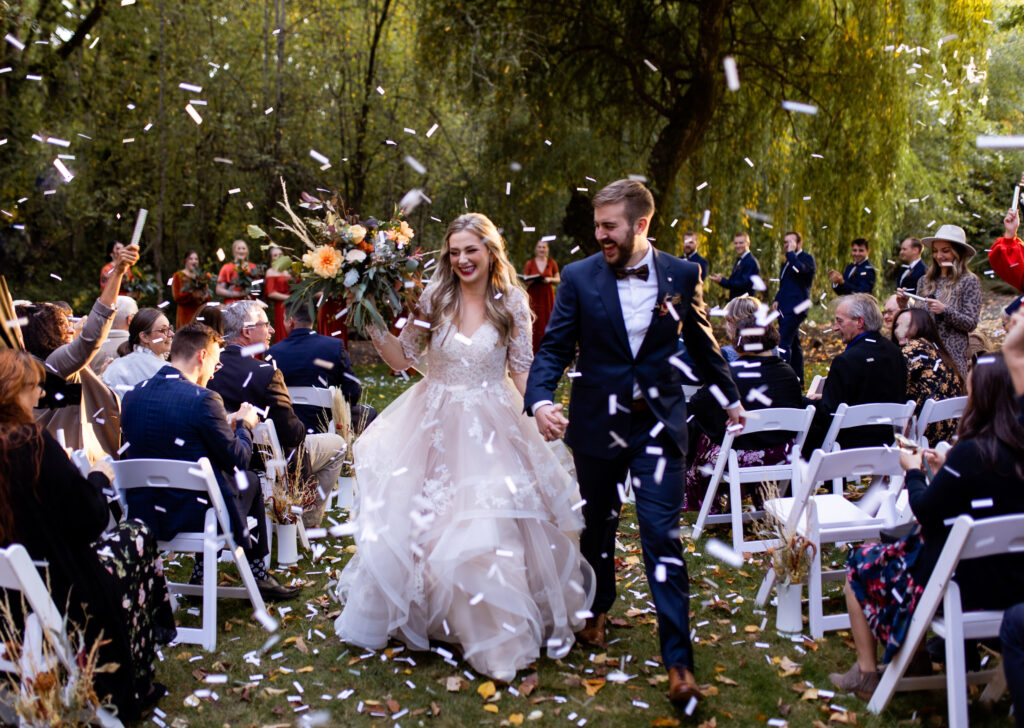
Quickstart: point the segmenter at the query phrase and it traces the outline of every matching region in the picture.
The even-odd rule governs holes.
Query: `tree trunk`
[[[157,206],[156,229],[153,254],[156,279],[162,290],[165,284],[162,268],[162,247],[167,175],[167,158],[165,103],[165,1],[161,0],[160,5],[159,40],[159,56],[160,72],[158,102],[158,120],[160,131],[159,197]],[[176,249],[176,260],[181,256]]]
[[[356,120],[355,141],[352,169],[352,194],[348,202],[352,211],[361,212],[366,190],[367,167],[369,160],[366,138],[369,120],[370,101],[375,90],[376,59],[392,0],[384,0],[379,15],[376,19],[363,86],[363,97],[359,115]]]

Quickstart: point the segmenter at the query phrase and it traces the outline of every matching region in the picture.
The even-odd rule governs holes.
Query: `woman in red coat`
[[[551,314],[555,298],[554,286],[560,282],[559,268],[556,262],[549,258],[548,243],[542,240],[535,247],[535,257],[526,262],[522,276],[527,286],[531,309],[535,315],[532,340],[534,354],[538,350]]]
[[[273,343],[277,343],[289,335],[285,325],[286,315],[286,302],[290,294],[291,275],[286,271],[278,271],[273,267],[274,261],[282,255],[282,250],[277,247],[270,247],[270,265],[267,269],[264,280],[264,296],[272,311],[272,315],[267,317],[273,320],[274,334]]]

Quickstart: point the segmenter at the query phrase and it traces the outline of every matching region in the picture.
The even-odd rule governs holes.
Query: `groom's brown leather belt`
[[[638,399],[632,400],[631,405],[631,411],[634,412],[648,411],[650,409],[648,404],[646,400],[642,398]]]

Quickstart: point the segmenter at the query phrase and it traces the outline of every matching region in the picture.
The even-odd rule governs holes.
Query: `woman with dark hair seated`
[[[100,642],[98,665],[117,664],[113,672],[96,674],[95,693],[102,699],[109,695],[122,718],[133,719],[167,691],[154,681],[153,662],[157,643],[166,643],[175,636],[175,626],[153,536],[143,523],[130,519],[104,535],[110,514],[102,489],[109,488],[113,472],[107,461],[99,461],[84,479],[57,442],[31,416],[42,391],[44,367],[27,353],[5,350],[0,351],[0,548],[20,542],[36,562],[47,567],[42,576],[48,583],[54,603],[69,621],[84,631],[88,648]]]
[[[115,390],[120,396],[140,383],[152,377],[167,363],[166,359],[171,347],[174,335],[174,330],[163,312],[155,308],[141,308],[133,318],[129,326],[129,338],[119,346],[117,351],[119,358],[113,360],[103,373],[102,378],[105,384]]]
[[[967,514],[977,519],[1024,513],[1024,426],[1019,420],[1021,409],[1002,353],[978,356],[968,375],[968,404],[959,423],[957,444],[944,456],[932,450],[923,451],[934,476],[928,484],[920,452],[901,454],[910,504],[920,527],[895,543],[862,545],[851,551],[847,561],[846,598],[858,660],[848,672],[829,675],[834,685],[867,699],[878,684],[876,640],[884,645],[883,664],[890,661],[904,641],[913,612],[943,548],[954,518]],[[1003,609],[1024,600],[1024,556],[1017,554],[973,559],[955,574],[967,609]]]
[[[193,321],[202,323],[214,330],[218,335],[223,336],[223,331],[222,308],[220,304],[215,302],[208,302],[199,307],[195,314]]]
[[[913,308],[900,311],[894,319],[891,338],[893,342],[900,346],[907,365],[907,397],[916,401],[918,414],[927,399],[946,399],[963,395],[964,383],[962,375],[942,341],[933,315],[927,309]],[[926,431],[928,442],[935,443],[952,438],[956,430],[956,420],[946,420],[929,425]]]
[[[779,343],[778,327],[773,321],[766,326],[759,325],[753,316],[738,320],[733,327],[735,348],[739,357],[730,364],[732,376],[739,390],[744,408],[748,411],[770,407],[803,407],[800,383],[793,369],[773,352]],[[721,443],[725,434],[727,418],[723,406],[706,385],[696,392],[687,405],[693,416],[690,432],[696,445],[695,460],[687,472],[683,509],[693,511],[700,509],[710,481],[710,474],[719,456]],[[778,464],[788,459],[793,441],[791,432],[765,432],[737,437],[734,446],[741,466]],[[716,503],[711,512],[718,512]]]

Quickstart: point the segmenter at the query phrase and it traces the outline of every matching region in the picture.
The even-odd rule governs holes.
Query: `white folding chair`
[[[279,440],[273,420],[267,419],[258,423],[253,432],[253,445],[262,447],[271,453],[272,457],[264,460],[266,477],[262,484],[264,500],[273,494],[273,484],[277,479],[286,477],[287,467],[287,461],[282,447]],[[303,548],[309,551],[311,548],[305,528],[300,516],[296,521],[299,538]],[[277,524],[271,521],[267,517],[268,549],[272,546]],[[267,557],[267,565],[269,569],[269,563],[271,550]]]
[[[293,405],[302,405],[322,408],[331,414],[336,386],[332,386],[328,388],[312,387],[288,387],[288,393]],[[335,432],[335,425],[332,414],[328,424],[328,432]]]
[[[21,657],[18,663],[0,657],[0,671],[15,673],[23,679],[32,678],[37,674],[50,668],[43,654],[42,641],[49,643],[54,654],[69,674],[78,672],[68,649],[73,649],[66,633],[62,616],[23,545],[13,544],[5,549],[0,550],[0,588],[20,592],[24,597],[30,611],[26,614]],[[96,722],[105,728],[118,728],[123,725],[119,719],[104,708],[98,708],[95,717]]]
[[[167,581],[168,591],[173,595],[183,594],[202,597],[201,628],[177,628],[178,642],[198,644],[208,651],[215,649],[217,636],[216,597],[248,598],[256,614],[266,616],[265,606],[243,548],[234,542],[227,509],[210,462],[205,457],[196,462],[156,459],[134,459],[113,462],[116,477],[115,484],[126,503],[126,491],[143,488],[167,490],[171,489],[195,492],[197,499],[208,505],[202,531],[181,532],[169,541],[157,541],[160,551],[203,554],[203,584],[195,585]],[[242,587],[218,587],[217,557],[223,550],[235,564],[243,583]]]
[[[877,714],[883,710],[896,691],[947,688],[949,728],[966,728],[968,724],[967,684],[990,684],[981,697],[983,701],[997,699],[1005,686],[1001,678],[1001,669],[967,673],[963,641],[998,637],[1003,616],[1002,610],[963,611],[960,586],[952,579],[958,565],[967,560],[1002,554],[1024,554],[1024,515],[1001,516],[978,520],[962,514],[955,520],[936,565],[914,611],[903,645],[888,665],[868,704],[869,711]],[[905,678],[903,674],[929,629],[945,640],[946,675]]]
[[[707,524],[732,522],[733,549],[739,553],[764,551],[772,542],[768,540],[758,540],[748,541],[744,539],[743,523],[760,517],[764,511],[753,510],[743,513],[741,484],[774,481],[780,483],[791,480],[793,468],[792,461],[774,465],[740,466],[737,451],[732,447],[736,437],[763,432],[792,432],[796,441],[791,452],[790,460],[795,459],[803,446],[815,412],[812,404],[803,409],[793,408],[770,408],[748,411],[746,425],[741,432],[727,432],[723,440],[705,497],[693,531],[693,540],[697,539]],[[724,477],[729,486],[729,514],[710,515],[710,509],[716,499],[720,483]]]
[[[960,419],[966,407],[967,401],[966,395],[939,400],[927,399],[924,403],[917,419],[917,426],[915,438],[923,448],[930,446],[926,436],[926,430],[929,425],[934,423],[952,419]]]
[[[902,435],[913,417],[916,404],[912,399],[904,403],[874,403],[850,406],[844,403],[840,404],[835,414],[821,446],[825,454],[841,449],[837,441],[841,430],[864,426],[892,425],[894,434],[899,431]],[[836,494],[840,493],[840,480],[836,479],[833,483],[833,489]],[[913,436],[912,432],[907,436]]]
[[[809,627],[812,638],[821,638],[825,631],[850,628],[848,614],[823,615],[823,582],[845,579],[845,568],[822,572],[822,548],[827,544],[878,538],[882,528],[892,525],[885,515],[895,510],[894,504],[903,485],[904,473],[899,461],[899,449],[874,447],[826,453],[818,448],[807,463],[800,461],[794,464],[792,487],[793,496],[765,501],[765,510],[785,526],[786,533],[798,533],[814,545],[814,553],[808,574]],[[813,494],[819,485],[838,479],[842,483],[845,478],[858,478],[872,476],[872,486],[857,503],[847,500],[842,493]],[[766,602],[775,578],[774,570],[769,568],[755,600],[760,607]],[[809,504],[813,501],[815,508],[811,519]]]

